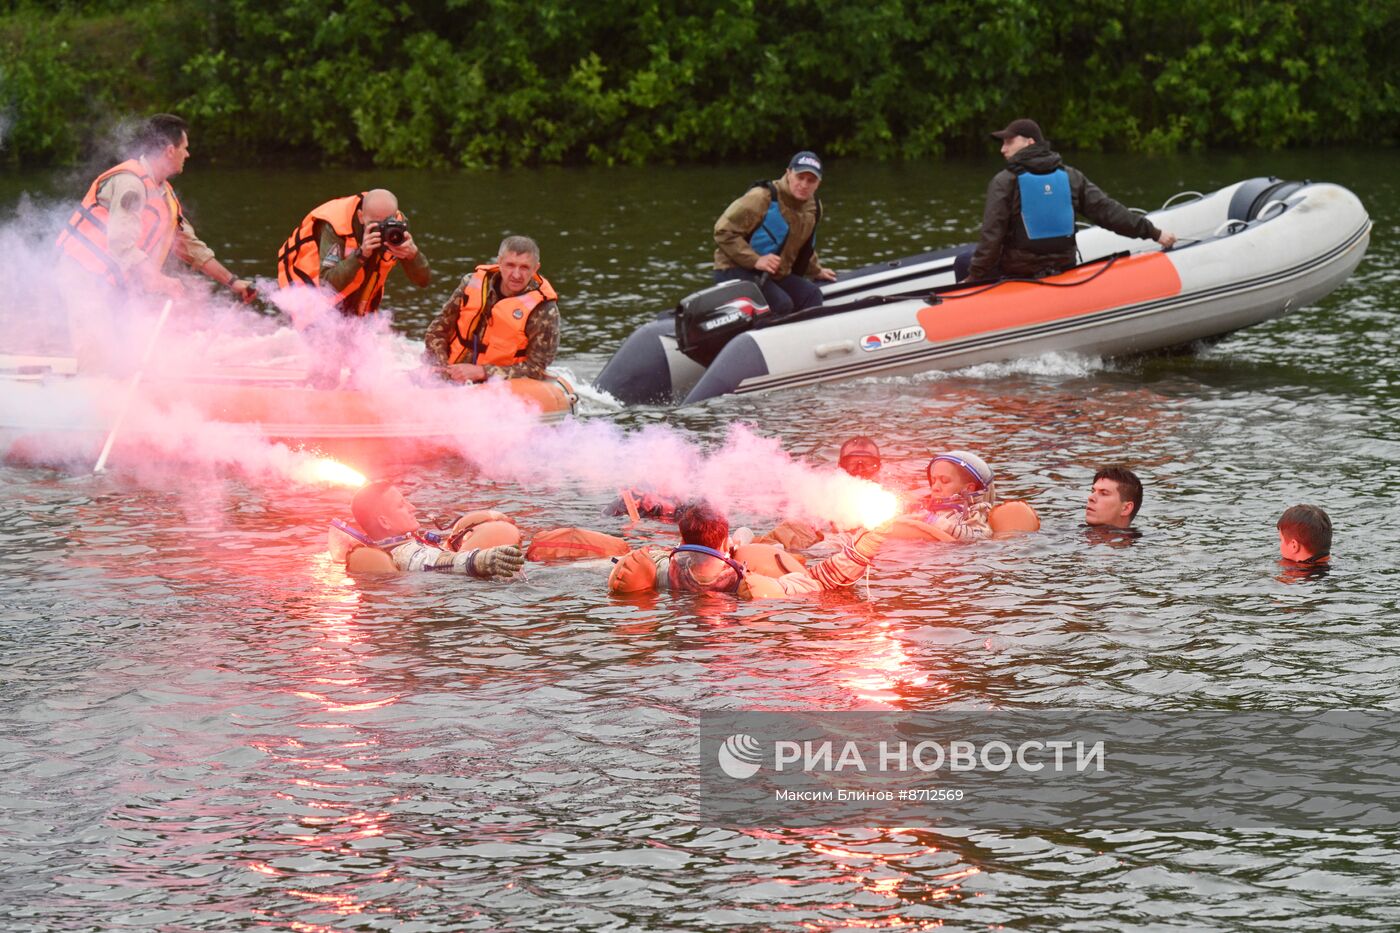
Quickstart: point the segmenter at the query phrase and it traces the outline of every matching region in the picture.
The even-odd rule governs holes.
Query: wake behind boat
[[[1365,255],[1372,223],[1356,195],[1335,184],[1269,178],[1248,179],[1206,195],[1184,192],[1148,216],[1156,226],[1176,232],[1179,246],[1169,251],[1092,226],[1076,233],[1081,265],[1054,277],[958,287],[954,285],[953,263],[972,246],[953,248],[860,268],[823,287],[823,305],[782,317],[770,316],[760,290],[750,282],[728,282],[697,292],[634,331],[601,371],[595,385],[625,404],[687,405],[716,397],[877,375],[904,375],[1062,352],[1111,357],[1152,352],[1219,337],[1313,303],[1340,286]]]

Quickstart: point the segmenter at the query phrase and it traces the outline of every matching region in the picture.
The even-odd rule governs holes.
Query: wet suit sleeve
[[[989,279],[1000,261],[1003,246],[1010,228],[1012,210],[1011,189],[1016,185],[1015,176],[1010,172],[1005,170],[995,175],[988,186],[980,237],[969,267],[968,279],[975,281]]]
[[[458,320],[465,296],[465,288],[470,275],[463,277],[435,320],[429,327],[425,335],[425,355],[430,363],[438,365],[448,365],[450,357],[450,345],[458,324]]]
[[[809,564],[801,571],[786,575],[778,580],[789,594],[814,591],[811,584],[800,579],[788,580],[805,576],[815,583],[817,588],[827,590],[843,588],[856,582],[864,575],[878,553],[886,537],[885,532],[869,531],[858,537],[853,545],[845,546],[837,553],[826,559]]]
[[[510,366],[484,366],[487,375],[505,378],[544,378],[547,367],[553,363],[557,353],[559,342],[560,316],[557,303],[550,300],[532,313],[526,323],[525,332],[528,342],[526,360]]]
[[[950,510],[937,512],[927,519],[929,525],[943,532],[953,541],[966,542],[987,539],[991,534],[989,519],[991,505],[979,502],[970,506],[965,513]]]
[[[1073,170],[1079,211],[1093,223],[1124,236],[1154,240],[1161,236],[1161,231],[1144,216],[1135,213],[1106,194],[1077,170]]]
[[[402,571],[435,571],[474,576],[485,576],[473,567],[473,562],[479,553],[488,553],[477,549],[455,552],[409,540],[393,548],[390,554],[396,568]]]
[[[769,196],[765,188],[755,187],[731,203],[714,225],[714,239],[720,251],[738,267],[752,270],[760,257],[749,245],[748,236],[759,224],[768,209]]]

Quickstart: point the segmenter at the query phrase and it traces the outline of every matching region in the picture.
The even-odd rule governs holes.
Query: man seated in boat
[[[80,204],[57,238],[62,265],[115,290],[183,298],[187,288],[179,279],[165,273],[166,259],[172,255],[195,271],[230,290],[245,303],[257,297],[253,285],[229,271],[194,231],[169,180],[182,172],[190,152],[187,122],[177,116],[159,113],[149,118],[137,133],[134,156],[102,172],[89,187]]]
[[[425,359],[446,377],[458,382],[479,382],[489,377],[542,379],[555,358],[559,343],[560,317],[556,293],[548,281],[540,275],[540,250],[534,239],[524,236],[508,236],[502,241],[495,262],[479,266],[463,278],[425,335]]]
[[[356,542],[346,554],[346,569],[352,571],[437,571],[462,574],[480,578],[510,578],[524,565],[519,533],[501,513],[479,512],[465,514],[446,535],[440,535],[422,530],[414,507],[393,484],[381,481],[368,484],[357,493],[352,503],[352,513],[361,532],[339,522],[333,526]]]
[[[813,152],[805,151],[794,154],[782,178],[756,183],[729,205],[714,226],[715,252],[715,282],[747,280],[758,284],[772,312],[779,315],[821,305],[822,293],[813,281],[834,281],[837,273],[821,265],[816,254],[816,230],[823,212],[816,192],[822,180],[822,162]]]
[[[1325,510],[1313,505],[1297,505],[1286,509],[1277,522],[1281,558],[1286,567],[1295,570],[1314,570],[1325,567],[1330,563],[1333,532],[1331,520]]]
[[[1082,214],[1094,223],[1123,236],[1154,240],[1167,249],[1176,243],[1175,235],[1159,230],[1144,216],[1135,213],[1106,195],[1077,169],[1064,164],[1059,154],[1051,150],[1036,122],[1022,117],[991,136],[1002,140],[1001,152],[1008,165],[989,183],[979,242],[965,269],[963,256],[957,261],[958,280],[985,281],[1006,278],[1038,278],[1062,272],[1078,263],[1074,223],[1076,214]]]
[[[1119,465],[1099,467],[1094,476],[1085,511],[1085,523],[1091,527],[1127,530],[1140,511],[1143,499],[1143,485],[1138,476],[1126,467]]]
[[[283,288],[296,284],[321,286],[334,293],[336,308],[348,316],[365,316],[378,310],[389,274],[395,266],[401,266],[407,278],[420,289],[431,284],[430,263],[415,242],[395,195],[386,189],[374,189],[363,193],[334,199],[321,204],[305,216],[280,249],[278,256],[278,280]]]
[[[616,563],[608,580],[610,593],[634,593],[663,588],[675,591],[731,594],[746,599],[802,595],[843,588],[856,582],[866,573],[886,537],[883,529],[863,532],[841,551],[825,559],[807,564],[776,549],[762,555],[771,574],[756,572],[732,554],[727,517],[705,502],[685,504],[677,514],[682,544],[675,548],[649,546],[634,550]]]

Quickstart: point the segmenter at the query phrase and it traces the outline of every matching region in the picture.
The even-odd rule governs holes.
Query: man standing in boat
[[[822,293],[813,281],[834,281],[837,273],[820,265],[816,253],[816,229],[823,211],[816,193],[822,179],[822,163],[814,152],[802,151],[793,156],[782,178],[754,183],[746,193],[731,203],[715,224],[715,281],[749,280],[758,284],[772,312],[780,315],[821,305]]]
[[[525,236],[507,236],[500,245],[495,263],[478,266],[463,278],[425,335],[425,360],[455,382],[479,382],[489,377],[542,379],[554,360],[559,346],[560,316],[556,294],[549,282],[539,275],[540,252],[535,240]]]
[[[413,238],[394,194],[386,189],[377,189],[325,202],[306,215],[281,248],[278,257],[278,280],[283,288],[296,284],[327,287],[335,293],[336,306],[344,315],[361,317],[375,312],[380,306],[387,278],[394,267],[400,265],[411,282],[420,288],[430,285],[430,265]]]
[[[1001,152],[1008,164],[989,184],[979,242],[966,269],[960,256],[957,271],[959,280],[987,281],[1004,278],[1037,278],[1059,273],[1078,263],[1074,223],[1076,213],[1082,214],[1094,223],[1123,236],[1154,240],[1169,249],[1177,239],[1106,195],[1077,169],[1065,165],[1058,153],[1051,151],[1036,121],[1023,118],[990,135],[1002,141]]]
[[[75,267],[117,291],[133,291],[179,299],[185,297],[185,284],[164,272],[166,261],[171,254],[200,274],[229,289],[242,301],[251,301],[257,295],[251,283],[236,276],[218,261],[214,253],[194,232],[168,179],[181,173],[189,154],[188,124],[177,115],[157,114],[148,119],[137,135],[135,156],[105,171],[95,179],[57,239],[63,266]]]

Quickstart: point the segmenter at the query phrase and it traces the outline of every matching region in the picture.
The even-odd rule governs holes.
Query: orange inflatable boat
[[[479,385],[456,385],[429,380],[420,385],[405,378],[392,391],[378,394],[347,388],[326,389],[309,386],[304,370],[226,366],[192,373],[146,375],[140,382],[113,454],[114,460],[141,444],[164,451],[177,450],[182,432],[194,439],[206,437],[277,441],[337,458],[363,471],[391,464],[419,462],[459,450],[465,440],[477,441],[505,422],[533,419],[556,420],[574,412],[577,396],[564,378],[498,380]],[[47,462],[81,459],[89,446],[94,457],[117,418],[129,379],[81,375],[70,358],[0,356],[0,384],[6,397],[0,408],[0,455],[11,461]]]

